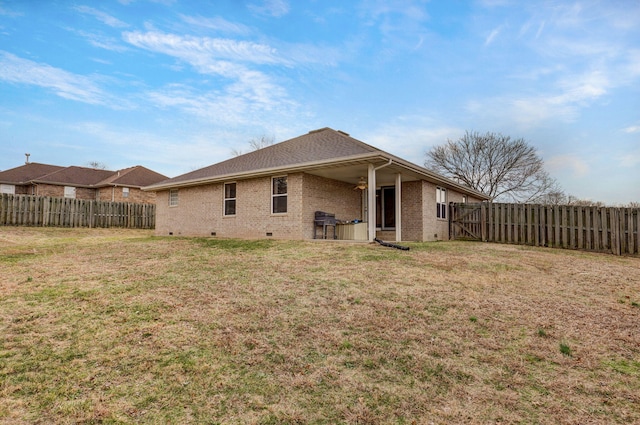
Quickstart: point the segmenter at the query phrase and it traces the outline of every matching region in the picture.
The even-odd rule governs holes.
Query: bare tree
[[[581,199],[577,197],[572,195],[568,195],[566,204],[568,205],[575,206],[587,206],[600,207],[604,207],[607,205],[606,204],[600,201],[593,201],[589,199]]]
[[[107,165],[104,163],[97,161],[90,161],[86,164],[91,168],[96,169],[105,170],[107,169]]]
[[[425,166],[458,182],[481,192],[499,201],[508,202],[540,202],[547,193],[560,192],[559,185],[544,169],[543,160],[536,154],[535,149],[523,139],[513,139],[498,133],[489,132],[482,134],[475,132],[465,132],[465,135],[456,141],[449,140],[443,145],[433,147],[427,154]]]
[[[249,141],[250,152],[261,149],[274,144],[275,140],[276,139],[272,136],[263,135],[258,138],[254,138]],[[241,149],[233,148],[231,153],[235,156],[239,156],[245,153]]]
[[[537,200],[539,202],[545,205],[567,205],[569,197],[561,190],[551,191],[545,194]]]

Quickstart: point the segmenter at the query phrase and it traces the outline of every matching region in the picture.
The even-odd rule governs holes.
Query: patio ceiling
[[[305,170],[306,173],[349,183],[355,186],[361,178],[367,179],[369,163],[376,167],[383,167],[376,171],[376,186],[391,186],[395,185],[396,174],[401,173],[402,177],[402,181],[415,181],[424,178],[417,173],[410,170],[394,162],[388,166],[389,160],[381,158],[374,160],[365,160],[355,161],[349,164],[329,165],[323,165],[322,167]]]

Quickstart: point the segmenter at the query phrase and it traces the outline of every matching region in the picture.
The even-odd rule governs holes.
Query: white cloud
[[[95,105],[99,104],[108,106],[114,109],[122,109],[122,104],[100,88],[92,78],[76,74],[45,64],[18,57],[8,52],[0,51],[0,79],[12,83],[34,85],[51,90],[59,97]]]
[[[570,171],[573,177],[581,177],[586,176],[589,172],[589,166],[583,159],[578,156],[570,154],[563,155],[556,155],[546,160],[545,163],[549,170],[555,173],[565,172]]]
[[[392,119],[387,123],[371,130],[360,137],[356,135],[353,136],[369,144],[421,166],[423,166],[426,152],[433,146],[444,144],[449,139],[458,139],[465,131],[454,127],[443,126],[435,120],[419,116],[405,116]]]
[[[605,95],[613,85],[604,72],[597,70],[579,75],[568,75],[557,82],[557,89],[555,93],[550,90],[546,93],[533,96],[526,96],[517,94],[484,100],[475,100],[467,102],[467,110],[481,117],[493,117],[515,122],[525,127],[531,127],[550,119],[557,119],[567,122],[572,122],[578,117],[580,108],[588,105]]]
[[[253,31],[245,25],[228,21],[221,17],[205,18],[207,17],[181,15],[181,19],[186,23],[190,25],[214,30],[221,32],[230,34],[245,35],[249,34]]]
[[[134,46],[176,57],[191,64],[200,71],[204,72],[217,62],[224,59],[261,64],[287,64],[287,60],[278,56],[276,49],[264,44],[220,38],[198,37],[169,34],[158,32],[152,32],[142,33],[137,31],[123,33],[123,39]]]
[[[129,26],[128,24],[106,13],[90,7],[86,6],[76,6],[74,9],[81,13],[93,16],[100,21],[105,24],[111,27],[118,28],[124,28]]]
[[[0,16],[17,17],[21,16],[24,14],[22,13],[13,11],[7,8],[2,4],[0,2]]]
[[[631,126],[623,129],[622,131],[626,133],[640,133],[640,126]]]
[[[276,17],[280,17],[289,13],[290,7],[287,1],[283,0],[263,0],[262,4],[251,4],[248,6],[251,11],[257,14],[271,16]]]
[[[174,35],[155,32],[144,33],[136,32],[126,32],[123,36],[126,41],[138,47],[174,57],[191,65],[200,73],[223,77],[228,80],[227,84],[214,92],[197,91],[187,86],[168,86],[162,90],[153,91],[150,95],[157,104],[168,107],[178,107],[189,113],[234,124],[259,119],[262,114],[276,111],[283,114],[291,111],[295,104],[289,98],[285,88],[277,84],[267,74],[251,68],[250,65],[279,64],[289,63],[278,56],[276,50],[264,44],[226,39]]]
[[[87,32],[85,31],[70,27],[67,28],[67,30],[84,38],[93,46],[107,50],[118,52],[123,52],[129,49],[121,43],[119,39],[117,39],[99,34]]]
[[[490,45],[498,35],[499,34],[501,30],[501,26],[492,30],[490,34],[486,37],[484,44],[485,47]]]

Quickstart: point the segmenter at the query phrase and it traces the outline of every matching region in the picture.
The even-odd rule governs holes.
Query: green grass
[[[561,342],[559,345],[559,349],[562,354],[566,356],[572,356],[572,350],[570,346],[566,343],[565,342]]]
[[[0,424],[84,424],[193,423],[253,424],[570,423],[632,423],[640,421],[640,356],[637,329],[639,309],[631,303],[619,303],[620,294],[635,294],[640,283],[640,259],[555,253],[550,250],[465,242],[412,244],[409,252],[366,244],[153,237],[146,231],[0,228],[0,259],[0,273]]]

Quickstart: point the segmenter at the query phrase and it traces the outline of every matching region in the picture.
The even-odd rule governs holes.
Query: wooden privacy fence
[[[72,227],[116,227],[150,229],[155,227],[155,204],[144,204],[82,200],[77,199],[22,195],[0,194],[0,225],[33,226]]]
[[[482,203],[472,204],[456,203],[450,205],[450,239],[474,239],[483,241],[564,248],[603,252],[609,252],[616,255],[636,255],[640,253],[640,208],[616,208],[522,204]]]

